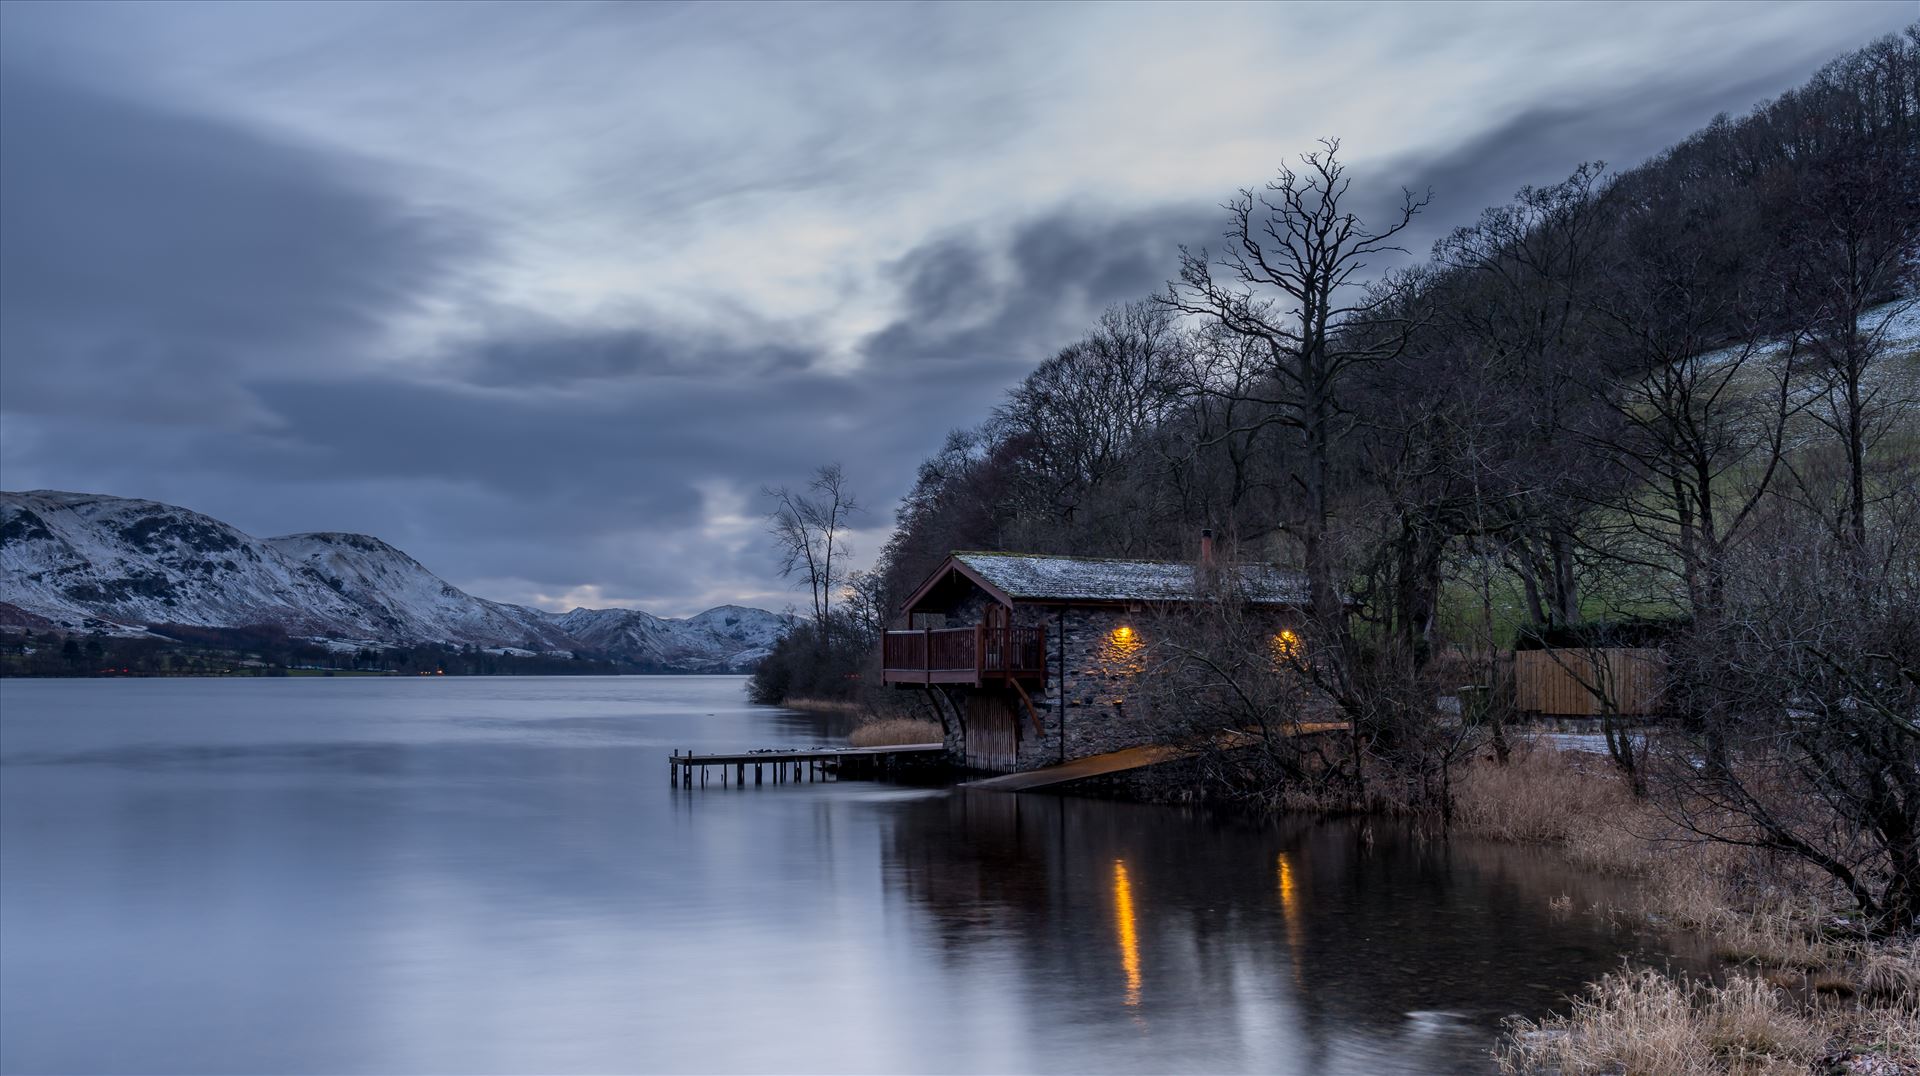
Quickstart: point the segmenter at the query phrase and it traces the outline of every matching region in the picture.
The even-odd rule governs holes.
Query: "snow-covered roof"
[[[984,552],[956,552],[952,559],[1010,598],[1023,601],[1158,602],[1193,600],[1196,594],[1196,567],[1192,562],[1108,559]],[[1226,569],[1238,574],[1238,588],[1251,603],[1305,605],[1308,601],[1308,583],[1303,573],[1260,565],[1241,565]]]

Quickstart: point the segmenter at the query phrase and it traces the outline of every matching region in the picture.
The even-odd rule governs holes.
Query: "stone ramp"
[[[963,783],[964,788],[1012,792],[1031,791],[1082,779],[1130,770],[1185,756],[1191,752],[1182,749],[1160,745],[1146,745],[1079,759],[1047,768],[985,778]]]
[[[1087,757],[1051,767],[985,778],[963,783],[962,788],[1012,792],[1035,791],[1083,779],[1127,771],[1191,755],[1193,750],[1165,745],[1145,745]],[[1310,735],[1347,730],[1346,722],[1305,722],[1287,728],[1285,734],[1291,736]],[[1253,743],[1256,737],[1246,733],[1224,733],[1223,746],[1244,746]]]

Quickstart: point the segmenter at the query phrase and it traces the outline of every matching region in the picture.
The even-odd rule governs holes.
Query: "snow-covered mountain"
[[[50,491],[0,495],[0,623],[136,634],[158,623],[230,628],[272,624],[298,636],[386,645],[440,643],[546,651],[576,651],[650,667],[694,671],[745,670],[790,626],[790,618],[756,609],[726,605],[680,620],[627,609],[585,610],[556,614],[474,597],[445,582],[405,553],[375,537],[341,533],[309,533],[259,540],[206,515],[152,501]]]
[[[445,582],[408,555],[378,538],[353,533],[319,532],[268,538],[265,543],[293,562],[305,568],[370,616],[380,638],[469,644],[485,647],[510,646],[533,651],[572,650],[576,644],[539,611],[474,597]]]
[[[639,610],[578,608],[553,618],[562,629],[589,651],[604,653],[642,652],[662,655],[661,662],[670,667],[699,667],[710,662],[714,653],[725,654],[727,667],[739,669],[749,668],[768,653],[773,643],[791,626],[791,618],[757,609],[728,605],[711,609],[684,620],[660,618]]]
[[[206,626],[275,625],[295,635],[369,639],[377,638],[361,607],[267,545],[212,517],[152,501],[38,490],[31,493],[0,493],[0,600],[63,625],[111,630],[166,623]]]

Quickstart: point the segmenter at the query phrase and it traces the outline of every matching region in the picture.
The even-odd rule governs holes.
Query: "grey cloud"
[[[759,344],[723,341],[704,334],[638,327],[591,331],[555,325],[529,330],[508,330],[479,342],[451,357],[453,363],[472,384],[530,389],[545,387],[561,388],[647,377],[673,378],[706,375],[728,378],[763,375],[802,368],[819,360],[816,351],[773,338],[773,330],[765,331]]]
[[[93,414],[116,411],[148,421],[225,422],[244,416],[249,404],[227,381],[238,372],[272,365],[316,368],[366,356],[377,331],[477,249],[472,230],[420,214],[380,194],[353,163],[204,117],[176,113],[35,76],[16,67],[0,68],[0,233],[0,369],[8,411]]]
[[[1216,234],[1222,221],[1220,210],[1201,202],[1193,206],[1163,207],[1107,217],[1080,208],[1067,208],[1023,221],[999,247],[992,238],[978,235],[946,236],[910,252],[892,267],[902,280],[902,308],[895,320],[863,342],[863,352],[874,362],[949,363],[961,370],[1025,371],[1085,330],[1105,306],[1160,292],[1177,267],[1177,247]]]

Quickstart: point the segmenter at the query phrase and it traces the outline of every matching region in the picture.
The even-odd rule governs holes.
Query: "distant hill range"
[[[790,616],[728,604],[679,620],[630,609],[583,609],[559,614],[478,598],[448,584],[401,550],[368,535],[326,532],[257,539],[221,521],[183,508],[146,500],[54,491],[0,492],[0,627],[134,635],[172,626],[231,628],[270,626],[296,636],[343,646],[398,647],[429,643],[497,650],[575,654],[668,672],[748,671],[792,624]]]

